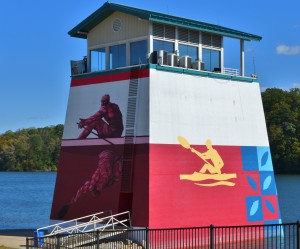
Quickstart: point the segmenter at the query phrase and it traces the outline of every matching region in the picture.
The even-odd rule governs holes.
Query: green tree
[[[290,91],[286,91],[276,88],[271,88],[262,93],[262,97],[264,108],[269,138],[275,173],[300,173],[300,117],[299,113],[300,109],[300,89],[298,88],[290,89]]]
[[[60,152],[61,139],[63,131],[63,125],[59,125],[42,128],[36,128],[22,129],[15,132],[8,131],[0,136],[0,171],[56,171]]]

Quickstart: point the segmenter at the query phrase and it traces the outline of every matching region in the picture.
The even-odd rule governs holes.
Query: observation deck
[[[262,37],[252,34],[217,25],[185,18],[113,3],[107,1],[105,4],[71,30],[69,32],[69,36],[87,40],[87,55],[81,60],[71,60],[71,71],[72,77],[82,76],[86,74],[106,74],[115,70],[129,70],[133,67],[138,66],[148,67],[152,69],[163,70],[179,73],[195,74],[204,76],[253,82],[257,81],[255,72],[251,73],[248,77],[245,73],[245,54],[244,43],[247,41],[260,41]],[[225,58],[226,43],[227,39],[240,41],[236,51],[239,55],[239,61],[235,62],[236,68],[232,68],[226,67]],[[226,58],[231,56],[231,54],[226,53]]]

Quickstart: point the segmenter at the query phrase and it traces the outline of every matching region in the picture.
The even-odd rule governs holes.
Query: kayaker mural
[[[222,168],[224,167],[224,163],[222,158],[216,149],[214,149],[212,145],[212,141],[209,139],[206,140],[206,145],[207,151],[202,153],[191,147],[188,141],[182,136],[178,136],[178,141],[185,149],[189,149],[191,152],[196,154],[204,163],[199,172],[197,171],[191,174],[180,174],[180,180],[186,180],[193,181],[195,185],[211,187],[222,185],[229,186],[233,186],[236,184],[230,180],[237,177],[237,173],[222,173]]]

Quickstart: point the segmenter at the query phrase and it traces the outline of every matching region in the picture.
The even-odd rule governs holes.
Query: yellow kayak
[[[180,176],[180,180],[200,181],[207,180],[215,180],[222,181],[232,179],[237,177],[237,175],[236,173],[232,173],[214,174],[205,174],[197,172],[192,173],[194,174],[181,174]]]

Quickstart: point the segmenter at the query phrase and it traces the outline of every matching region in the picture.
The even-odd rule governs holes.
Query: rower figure
[[[198,156],[205,161],[205,163],[199,172],[203,174],[204,173],[207,171],[211,173],[209,174],[221,174],[221,169],[224,165],[224,163],[221,157],[217,151],[212,147],[212,143],[210,139],[209,139],[207,140],[206,141],[206,146],[208,150],[206,152],[202,153],[201,153],[193,148],[191,148],[191,152],[195,153]],[[211,164],[205,159],[210,159],[212,162],[212,164]]]

